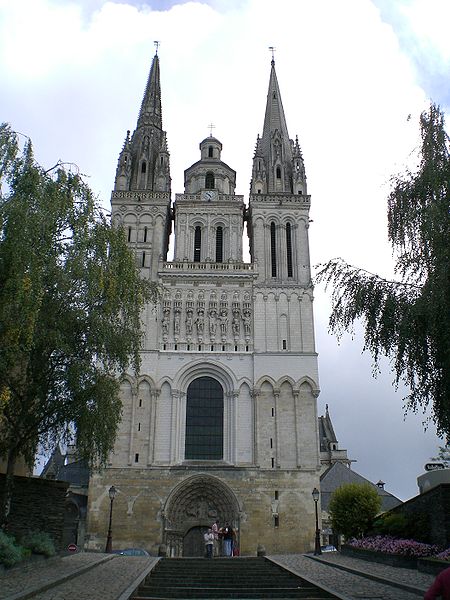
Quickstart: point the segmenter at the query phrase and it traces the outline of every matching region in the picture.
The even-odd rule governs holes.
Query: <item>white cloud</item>
[[[107,206],[117,159],[127,129],[134,128],[154,50],[153,41],[160,40],[163,125],[168,134],[174,193],[183,191],[183,171],[199,158],[198,143],[209,134],[208,123],[215,123],[214,133],[223,143],[223,159],[237,172],[237,193],[248,194],[253,152],[257,134],[262,132],[270,65],[269,46],[275,46],[276,69],[291,138],[297,134],[303,150],[312,200],[310,238],[313,264],[338,255],[369,269],[388,273],[392,268],[386,232],[386,200],[389,175],[401,169],[417,141],[418,115],[427,105],[428,91],[421,88],[413,58],[394,27],[369,0],[317,0],[313,2],[256,0],[205,3],[187,2],[159,11],[160,3],[140,6],[135,2],[79,2],[40,0],[0,0],[0,37],[1,117],[33,138],[38,160],[51,167],[59,158],[77,163]],[[429,445],[437,442],[431,434],[422,434],[420,417],[403,424],[399,397],[391,389],[389,376],[372,382],[369,360],[360,357],[360,346],[346,341],[340,348],[326,333],[328,305],[322,290],[317,289],[316,311],[322,390],[320,406],[329,403],[339,439],[359,461],[357,467],[363,475],[371,473],[393,485],[401,472],[410,479],[395,491],[403,497],[415,494],[415,477],[430,454]],[[442,19],[429,20],[420,1],[402,6],[403,32],[420,30],[428,49],[424,52],[438,71],[449,47]],[[356,423],[350,420],[352,406],[370,415],[371,429],[361,436]],[[416,435],[416,452],[424,457],[411,463],[407,438]],[[397,442],[400,467],[389,459]],[[447,6],[435,4],[444,14]],[[378,450],[367,454],[367,447]]]

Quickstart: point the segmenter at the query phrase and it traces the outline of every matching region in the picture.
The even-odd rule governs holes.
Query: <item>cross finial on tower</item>
[[[158,52],[159,47],[160,43],[160,41],[154,41],[155,49],[155,54],[159,53]]]
[[[208,126],[208,127],[210,130],[210,136],[208,137],[212,137],[212,131],[214,127],[215,129],[215,125],[212,123],[211,122]]]
[[[269,49],[271,51],[272,55],[272,59],[271,63],[273,66],[275,62],[274,59],[274,53],[276,50],[276,48],[272,46],[270,46]]]

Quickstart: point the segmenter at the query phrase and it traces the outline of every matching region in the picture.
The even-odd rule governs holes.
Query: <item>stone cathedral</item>
[[[117,490],[113,510],[113,547],[140,546],[155,554],[164,547],[170,557],[203,555],[203,531],[215,521],[235,527],[240,554],[255,554],[259,544],[269,553],[310,551],[314,546],[315,519],[312,489],[319,486],[320,462],[316,397],[319,393],[317,355],[315,350],[308,234],[310,199],[300,145],[289,138],[273,57],[272,61],[262,135],[258,135],[254,155],[248,204],[235,192],[236,172],[222,160],[222,143],[212,135],[200,142],[199,160],[184,171],[184,192],[176,194],[172,205],[168,145],[162,121],[159,56],[154,55],[135,131],[127,134],[119,156],[112,200],[112,219],[122,228],[143,275],[160,284],[162,291],[159,305],[148,307],[144,315],[145,329],[140,376],[129,373],[120,387],[124,410],[119,432],[107,469],[90,477],[88,517],[89,549],[104,549],[110,509],[108,490],[113,484]],[[244,224],[249,238],[251,262],[242,261]],[[175,243],[173,260],[167,260],[169,238],[173,227]]]

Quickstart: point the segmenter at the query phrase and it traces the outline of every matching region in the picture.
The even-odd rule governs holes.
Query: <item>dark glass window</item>
[[[287,262],[287,271],[288,277],[292,277],[293,275],[292,258],[292,243],[291,228],[291,224],[287,222],[286,227],[286,240]]]
[[[272,222],[270,227],[271,243],[271,273],[272,277],[276,277],[277,276],[276,253],[276,235],[275,224],[276,223]]]
[[[141,169],[141,173],[146,173],[146,162],[144,162],[146,161],[142,162]]]
[[[223,229],[220,225],[216,230],[216,262],[219,263],[223,262]]]
[[[208,189],[214,189],[215,185],[214,173],[210,172],[207,172],[205,178],[205,188]]]
[[[202,227],[198,226],[195,228],[194,239],[194,262],[200,262],[201,256],[201,228]]]
[[[223,390],[218,381],[210,377],[202,377],[193,381],[189,386],[187,391],[185,456],[185,460],[221,460],[223,456]]]
[[[281,179],[281,169],[282,168],[278,167],[276,169],[276,177],[277,179]]]
[[[208,148],[208,157],[213,157],[213,148],[214,147],[210,146]]]

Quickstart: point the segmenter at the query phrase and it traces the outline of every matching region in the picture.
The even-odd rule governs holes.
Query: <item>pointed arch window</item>
[[[222,226],[218,226],[216,230],[216,262],[218,263],[222,263],[223,261],[223,230]]]
[[[286,227],[286,246],[287,268],[287,273],[288,277],[293,277],[293,273],[292,250],[292,235],[291,224],[287,222]]]
[[[141,165],[141,173],[144,174],[146,173],[146,163],[144,160]]]
[[[277,274],[276,253],[276,227],[274,222],[271,222],[270,229],[270,239],[271,261],[271,276],[276,278]]]
[[[201,229],[200,225],[195,227],[194,238],[194,262],[200,262],[201,256]]]
[[[277,179],[281,179],[281,168],[278,166],[277,165],[276,172],[276,177]]]
[[[205,178],[205,188],[208,189],[214,189],[215,185],[215,182],[214,173],[210,172],[207,172]]]
[[[187,390],[186,409],[185,460],[223,460],[223,419],[224,413],[223,390],[219,382],[211,377],[200,377],[191,382]]]

